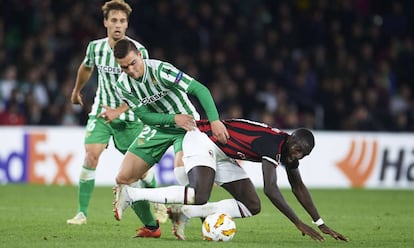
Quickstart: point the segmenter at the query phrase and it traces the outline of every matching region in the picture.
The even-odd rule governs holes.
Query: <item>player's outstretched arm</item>
[[[301,231],[302,235],[308,235],[313,239],[317,241],[324,241],[324,237],[317,231],[311,227],[303,223],[299,218],[294,212],[292,208],[287,203],[277,185],[277,177],[276,170],[273,164],[266,160],[262,160],[262,168],[264,184],[264,191],[266,195],[270,200],[276,208],[277,208]]]
[[[349,241],[346,237],[339,233],[331,229],[326,225],[325,225],[320,216],[313,202],[310,194],[307,188],[304,184],[302,180],[298,168],[294,169],[287,169],[288,179],[292,187],[292,191],[298,200],[308,213],[315,222],[314,223],[318,225],[319,229],[324,233],[329,235],[338,240]],[[318,223],[319,220],[322,223]]]

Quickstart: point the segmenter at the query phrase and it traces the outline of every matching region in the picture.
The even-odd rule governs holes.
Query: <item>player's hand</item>
[[[82,94],[81,96],[80,92],[73,91],[71,96],[71,100],[72,104],[81,104],[79,105],[83,106]]]
[[[230,138],[229,134],[225,126],[220,120],[217,120],[210,123],[213,135],[220,143],[225,144],[227,143],[227,139]]]
[[[196,128],[196,124],[193,116],[185,114],[177,114],[174,116],[174,120],[177,126],[186,130],[187,131],[191,131],[195,129]]]
[[[102,105],[102,107],[106,110],[98,114],[98,118],[103,118],[105,119],[105,123],[109,123],[113,121],[114,120],[119,117],[120,113],[117,109],[114,109],[109,107],[105,105]]]
[[[311,227],[307,225],[302,222],[301,222],[295,226],[301,231],[303,236],[307,235],[311,237],[313,240],[323,242],[321,241],[325,241],[325,238],[317,231]]]
[[[337,240],[348,241],[348,238],[337,232],[329,228],[327,225],[323,224],[324,225],[320,225],[319,228],[323,233],[328,234],[333,237],[333,238]]]

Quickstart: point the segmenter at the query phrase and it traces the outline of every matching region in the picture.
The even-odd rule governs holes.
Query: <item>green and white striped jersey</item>
[[[122,73],[117,82],[117,89],[121,97],[129,106],[133,110],[142,106],[143,105],[151,112],[170,114],[186,114],[193,115],[196,120],[200,120],[200,116],[195,107],[190,100],[187,94],[187,90],[190,84],[194,79],[190,76],[184,73],[169,63],[152,59],[144,59],[144,64],[145,68],[143,77],[137,80],[130,77],[125,73]]]
[[[116,60],[107,38],[102,39],[94,40],[89,43],[87,48],[86,55],[83,62],[87,67],[91,67],[96,66],[98,74],[98,85],[94,101],[89,115],[97,115],[103,111],[102,104],[113,108],[117,108],[123,103],[116,91],[116,83],[122,72],[122,70]],[[121,120],[133,121],[137,120],[132,111],[129,110],[119,116]],[[125,37],[133,41],[136,46],[140,51],[143,57],[144,58],[148,58],[148,52],[145,47],[136,41],[135,41],[127,37]]]

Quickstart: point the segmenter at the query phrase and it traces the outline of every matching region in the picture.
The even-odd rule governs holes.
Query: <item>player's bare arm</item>
[[[313,202],[310,194],[307,188],[304,184],[301,177],[298,169],[287,169],[288,179],[292,188],[292,190],[295,196],[311,217],[313,221],[317,223],[319,228],[322,232],[331,236],[335,239],[338,240],[348,241],[348,238],[339,233],[331,229],[324,223],[318,224],[317,221],[321,218]]]
[[[284,198],[277,184],[277,176],[276,169],[273,164],[266,160],[262,160],[262,168],[264,187],[264,192],[276,208],[277,208],[302,232],[302,235],[309,235],[313,239],[319,241],[324,241],[324,237],[318,232],[311,227],[303,223],[288,204]]]
[[[81,91],[91,77],[93,71],[93,67],[87,67],[83,62],[79,67],[78,71],[74,88],[72,92],[71,98],[71,102],[74,104],[79,104],[83,106],[83,102],[82,98]]]

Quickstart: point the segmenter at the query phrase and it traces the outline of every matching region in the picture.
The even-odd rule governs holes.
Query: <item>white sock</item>
[[[153,202],[168,204],[174,203],[183,204],[194,204],[195,196],[195,192],[193,188],[182,186],[168,186],[170,187],[152,188],[137,188],[127,187],[127,192],[132,201],[147,200]]]
[[[152,182],[155,176],[154,170],[152,166],[146,173],[145,177],[140,180],[144,181],[146,184],[150,185]]]
[[[176,179],[179,184],[180,185],[184,186],[189,184],[189,181],[187,175],[185,171],[184,166],[179,166],[174,168],[174,172]]]
[[[244,204],[234,199],[227,199],[216,202],[209,202],[203,205],[184,205],[181,210],[188,218],[199,217],[205,217],[211,214],[216,213],[225,213],[234,218],[243,218],[252,216],[251,212],[247,208]]]

